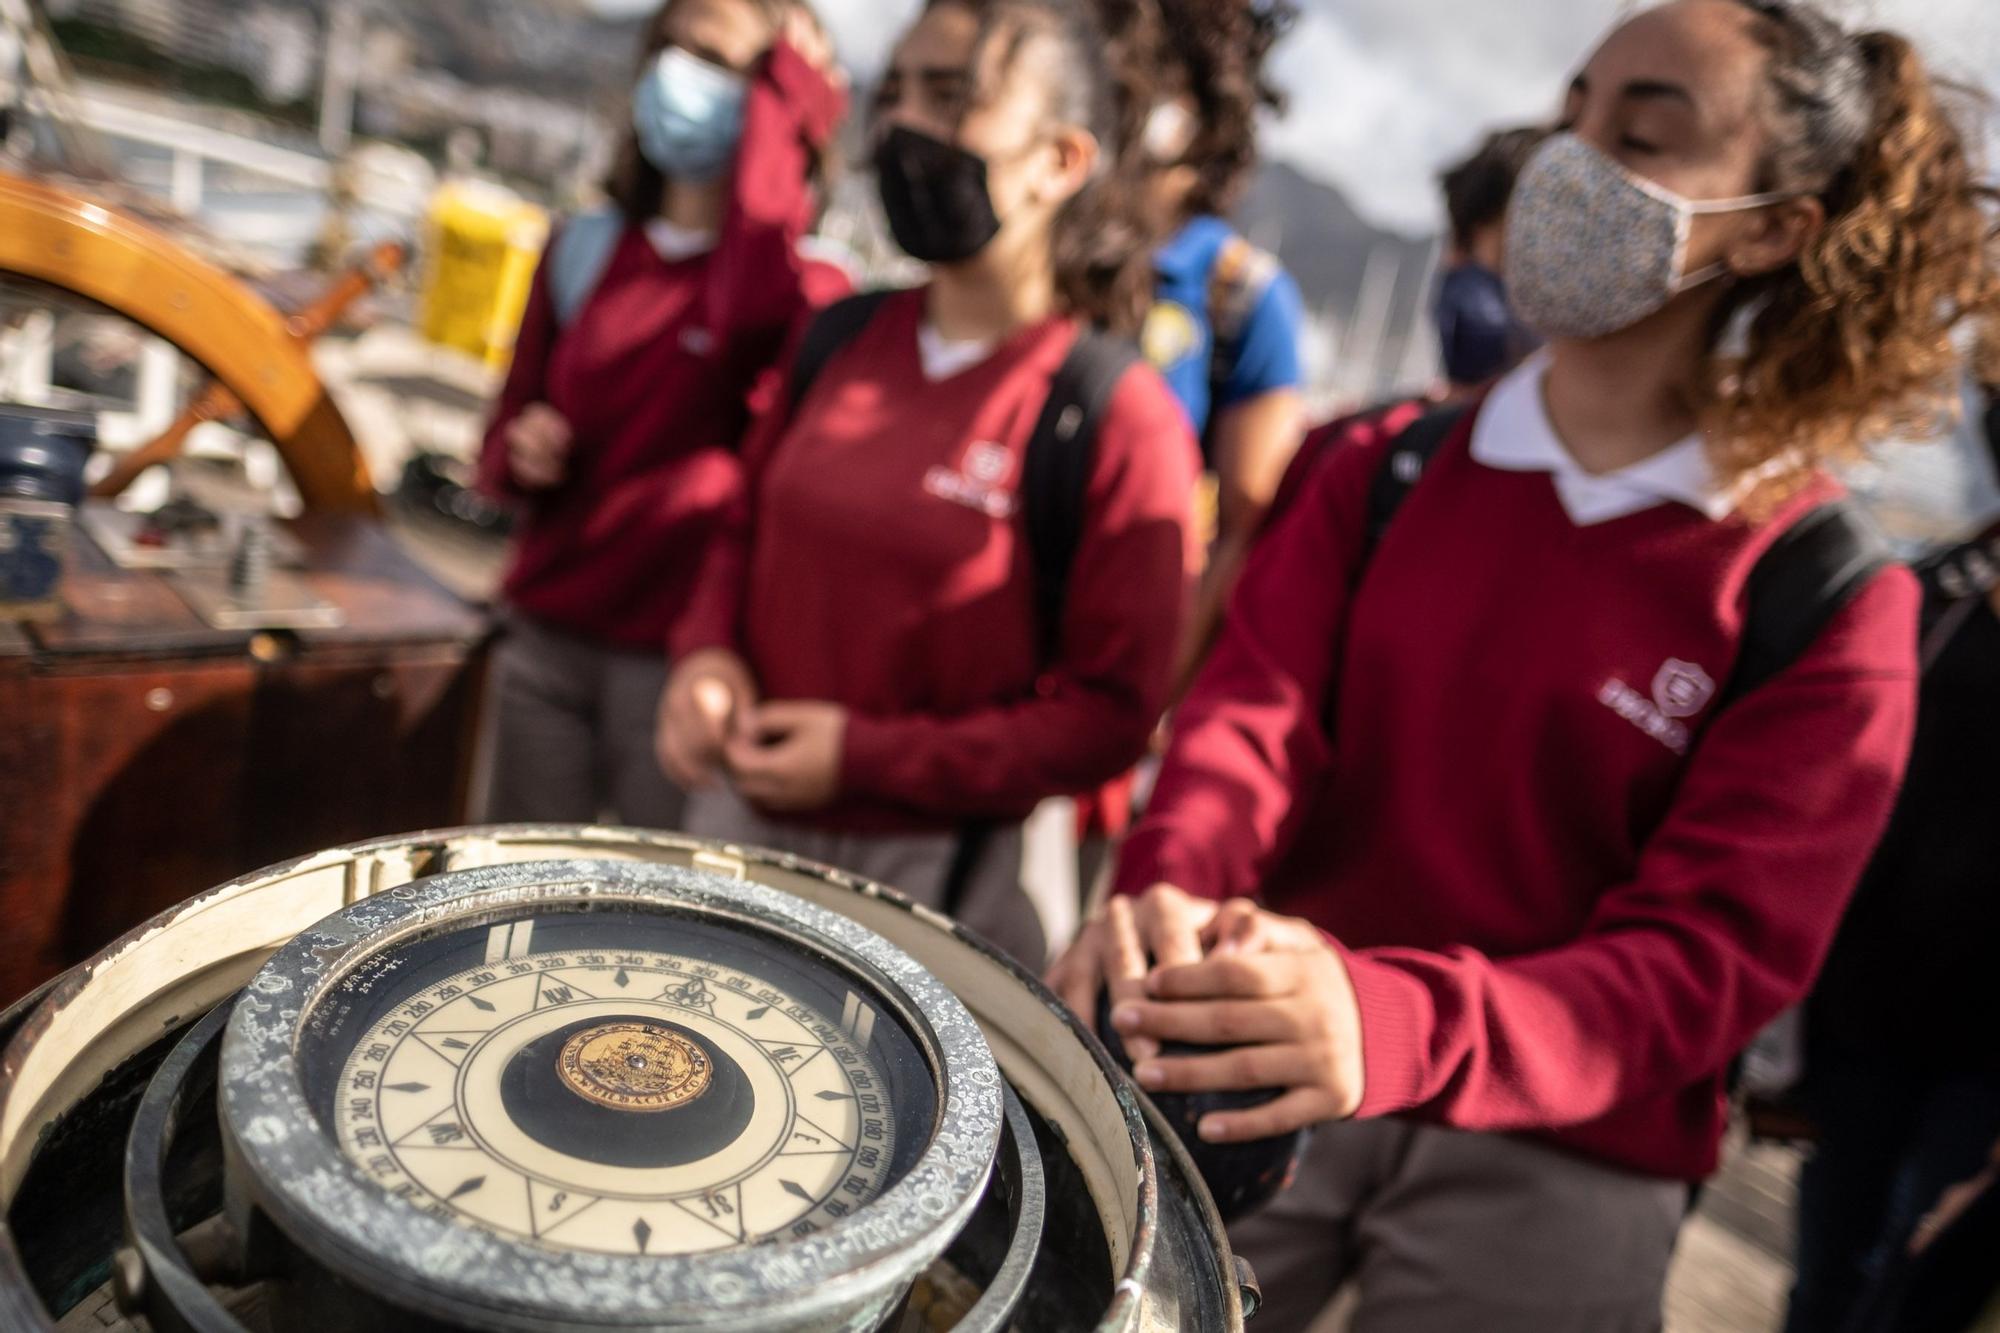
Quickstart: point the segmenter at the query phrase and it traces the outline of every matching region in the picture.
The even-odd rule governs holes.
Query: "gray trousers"
[[[479,818],[487,822],[615,822],[637,827],[676,830],[684,813],[684,795],[661,772],[654,751],[655,721],[667,670],[665,654],[610,648],[515,614],[496,652],[487,723],[490,772]]]
[[[1299,1333],[1313,1326],[1344,1283],[1355,1282],[1359,1299],[1350,1327],[1356,1333],[1653,1333],[1662,1325],[1662,1299],[1671,1253],[1689,1199],[1686,1184],[1635,1174],[1507,1136],[1458,1132],[1391,1118],[1320,1126],[1294,1185],[1266,1208],[1231,1227],[1232,1244],[1255,1268],[1266,1303],[1253,1322],[1256,1333]]]
[[[942,909],[961,840],[953,833],[883,835],[877,836],[838,833],[778,820],[759,812],[725,787],[688,796],[686,831],[696,837],[792,853],[889,886],[927,906]],[[1041,918],[1021,884],[1022,836],[1019,824],[994,828],[984,839],[966,877],[956,908],[955,918],[1038,974],[1046,963],[1049,942]]]

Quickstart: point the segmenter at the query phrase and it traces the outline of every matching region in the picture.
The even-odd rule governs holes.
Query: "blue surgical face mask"
[[[667,47],[653,60],[641,77],[633,97],[633,121],[640,149],[648,162],[669,178],[698,183],[716,179],[731,165],[741,133],[747,82],[742,76],[701,59],[677,47]]]

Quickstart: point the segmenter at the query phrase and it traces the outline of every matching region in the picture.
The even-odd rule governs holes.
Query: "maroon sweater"
[[[1831,484],[1800,496],[1761,528],[1668,503],[1589,527],[1572,524],[1547,474],[1489,469],[1470,458],[1468,421],[1424,475],[1351,595],[1369,485],[1385,454],[1379,437],[1332,450],[1297,505],[1252,558],[1219,648],[1177,717],[1178,732],[1149,812],[1122,854],[1120,892],[1166,881],[1205,898],[1252,894],[1327,931],[1343,949],[1360,1002],[1366,1079],[1362,1116],[1402,1113],[1472,1131],[1534,1131],[1574,1150],[1651,1174],[1693,1180],[1713,1170],[1723,1123],[1725,1066],[1762,1025],[1805,993],[1891,807],[1913,732],[1917,585],[1902,569],[1880,577],[1786,673],[1716,715],[1689,665],[1722,682],[1738,654],[1746,580],[1767,545]]]
[[[547,285],[547,261],[534,284],[512,367],[481,456],[483,487],[524,505],[504,595],[515,608],[535,618],[612,645],[658,651],[690,595],[702,553],[713,536],[736,483],[735,454],[751,422],[751,392],[780,354],[785,335],[809,308],[844,294],[849,284],[838,268],[802,259],[798,249],[815,207],[805,182],[810,148],[834,132],[845,98],[788,46],[775,47],[752,84],[726,218],[712,252],[679,262],[664,261],[638,226],[627,227],[598,286],[569,326],[559,328]],[[535,401],[549,404],[570,423],[575,437],[566,480],[552,491],[522,491],[509,474],[503,431],[513,418]]]
[[[840,802],[813,822],[862,834],[948,828],[970,819],[1023,817],[1043,798],[1093,787],[1136,761],[1162,708],[1188,586],[1191,497],[1199,455],[1183,414],[1154,371],[1136,366],[1117,387],[1102,420],[1056,662],[1038,663],[1032,572],[1017,493],[1024,450],[1078,326],[1058,319],[1019,332],[982,363],[935,383],[922,374],[917,339],[926,295],[916,290],[889,300],[866,329],[828,363],[790,423],[774,414],[745,452],[746,496],[731,536],[715,544],[710,572],[673,644],[676,654],[718,645],[743,652],[768,699],[827,700],[849,707]]]

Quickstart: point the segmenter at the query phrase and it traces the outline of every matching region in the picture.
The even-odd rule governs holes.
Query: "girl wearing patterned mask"
[[[1217,652],[1185,704],[1152,808],[1123,851],[1116,897],[1053,974],[1068,1001],[1089,1010],[1106,982],[1141,1084],[1161,1094],[1275,1089],[1266,1104],[1206,1116],[1200,1137],[1235,1144],[1318,1124],[1295,1187],[1235,1231],[1268,1296],[1258,1327],[1304,1329],[1343,1281],[1359,1281],[1362,1326],[1375,1330],[1652,1330],[1687,1188],[1716,1167],[1729,1062],[1763,1024],[1803,996],[1892,805],[1913,731],[1917,593],[1912,577],[1875,559],[1822,468],[1873,438],[1935,425],[1957,382],[1950,328],[2000,317],[2000,257],[1967,142],[1908,42],[1889,32],[1852,33],[1794,0],[1679,0],[1636,15],[1605,39],[1570,87],[1560,127],[1519,181],[1505,250],[1509,295],[1549,346],[1470,411],[1332,456],[1251,562]]]
[[[1136,761],[1163,706],[1185,591],[1196,446],[1164,383],[1090,326],[1135,330],[1146,297],[1148,247],[1133,167],[1117,130],[1120,95],[1105,44],[1080,7],[1057,0],[934,0],[900,42],[874,102],[873,155],[887,218],[902,249],[933,266],[928,286],[834,308],[800,340],[782,401],[747,451],[744,503],[674,644],[680,658],[663,700],[659,755],[669,774],[697,789],[687,821],[693,833],[790,850],[876,878],[957,916],[1032,966],[1045,959],[1044,929],[1020,887],[1021,820],[1043,799],[1096,785]]]
[[[480,459],[484,487],[518,504],[517,542],[504,587],[510,622],[496,662],[494,773],[485,815],[496,820],[601,820],[671,828],[679,823],[682,795],[659,773],[648,738],[662,680],[668,627],[689,600],[695,567],[722,519],[754,385],[776,359],[787,331],[810,308],[846,293],[843,273],[803,257],[798,245],[817,213],[822,164],[846,107],[843,86],[817,19],[796,0],[669,0],[647,25],[629,132],[610,186],[614,206],[570,219],[557,233],[538,272],[511,370]]]

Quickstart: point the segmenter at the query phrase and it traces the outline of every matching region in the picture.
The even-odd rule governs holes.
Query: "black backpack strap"
[[[1852,502],[1842,498],[1811,510],[1773,543],[1753,571],[1748,584],[1745,626],[1737,663],[1711,717],[1775,678],[1807,652],[1832,622],[1894,560],[1883,541]]]
[[[887,299],[896,292],[885,289],[855,294],[825,307],[813,317],[801,339],[793,364],[788,389],[788,411],[796,412],[827,365],[840,350],[858,337]]]
[[[1082,536],[1089,483],[1094,469],[1096,436],[1103,416],[1119,383],[1141,357],[1133,342],[1087,327],[1052,380],[1049,396],[1026,449],[1020,491],[1026,537],[1033,566],[1040,658],[1045,665],[1054,661],[1061,644],[1069,580]]]
[[[1362,557],[1355,573],[1357,583],[1399,510],[1431,462],[1467,414],[1468,408],[1461,405],[1434,409],[1409,425],[1394,441],[1374,477],[1368,497],[1367,528]]]

